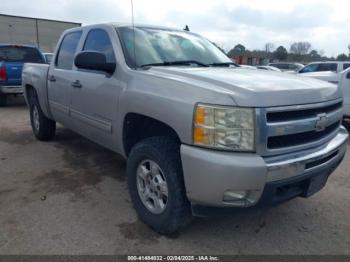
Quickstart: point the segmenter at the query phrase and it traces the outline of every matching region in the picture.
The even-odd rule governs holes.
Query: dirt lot
[[[125,176],[125,161],[115,154],[61,127],[58,128],[57,139],[53,142],[45,143],[36,141],[32,135],[27,110],[22,98],[12,100],[9,107],[0,109],[0,254],[170,254],[338,254],[350,254],[350,158],[348,153],[341,165],[331,177],[325,189],[309,199],[296,199],[277,207],[266,209],[258,209],[244,210],[226,218],[205,220],[197,219],[184,231],[169,238],[155,233],[138,221],[130,202]]]

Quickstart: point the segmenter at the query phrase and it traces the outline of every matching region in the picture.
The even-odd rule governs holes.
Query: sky
[[[346,0],[239,0],[134,0],[134,17],[135,23],[158,25],[182,28],[187,24],[194,33],[199,33],[228,51],[239,42],[251,50],[263,50],[266,43],[271,42],[276,47],[282,45],[289,49],[291,43],[298,41],[309,41],[314,49],[322,51],[326,56],[336,56],[340,53],[349,53],[348,45],[350,44],[350,1]],[[131,22],[131,0],[10,0],[0,0],[0,13],[15,15],[79,22],[84,25],[105,22]]]

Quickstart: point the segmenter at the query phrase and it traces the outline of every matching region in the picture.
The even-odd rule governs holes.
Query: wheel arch
[[[178,144],[182,143],[180,137],[174,128],[167,124],[161,121],[145,115],[137,113],[129,113],[125,115],[123,123],[123,133],[122,137],[123,141],[123,147],[125,155],[128,156],[133,146],[142,140],[152,137],[159,136],[165,136],[173,138]]]

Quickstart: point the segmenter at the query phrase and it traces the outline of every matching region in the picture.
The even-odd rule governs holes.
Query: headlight
[[[198,104],[195,110],[194,120],[193,141],[195,145],[199,145],[221,149],[241,151],[255,151],[254,130],[254,110],[251,108],[246,108],[217,106]]]

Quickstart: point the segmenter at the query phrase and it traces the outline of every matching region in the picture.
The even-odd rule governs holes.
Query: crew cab
[[[27,62],[36,63],[44,63],[45,61],[43,56],[37,48],[33,46],[22,45],[4,44],[0,44],[0,106],[5,106],[7,103],[7,95],[16,95],[22,93],[21,82],[21,78],[23,63]]]
[[[343,99],[341,90],[335,85],[324,81],[276,72],[245,69],[237,66],[211,42],[194,33],[170,28],[141,25],[133,26],[113,23],[87,26],[66,30],[61,37],[50,65],[29,63],[24,65],[22,85],[30,111],[31,123],[34,135],[40,140],[46,141],[54,139],[57,122],[95,142],[120,154],[127,159],[128,186],[132,202],[140,219],[160,233],[167,234],[177,231],[191,220],[192,215],[208,215],[218,210],[276,204],[299,196],[307,197],[319,191],[326,183],[328,177],[340,163],[345,153],[348,137],[347,131],[341,124],[343,113]]]

